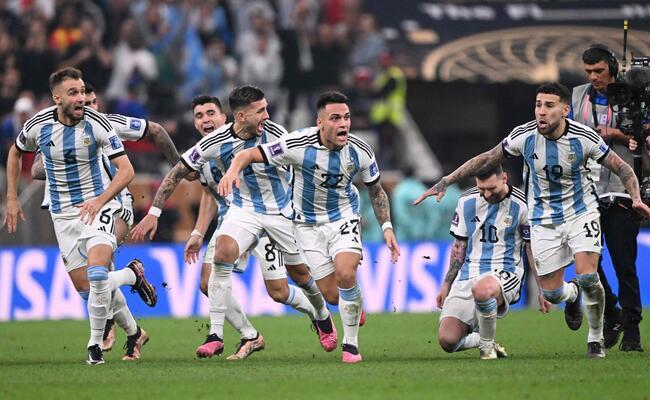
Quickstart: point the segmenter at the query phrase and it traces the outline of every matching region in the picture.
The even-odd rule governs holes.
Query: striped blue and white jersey
[[[478,188],[474,187],[461,195],[453,218],[450,230],[451,234],[458,239],[467,241],[466,257],[458,276],[457,280],[467,280],[481,275],[496,269],[510,272],[523,273],[523,265],[520,263],[523,241],[530,241],[530,231],[527,219],[527,207],[524,193],[519,189],[511,187],[508,195],[501,201],[495,204],[488,203],[479,192]]]
[[[148,121],[143,119],[129,117],[118,114],[104,114],[119,137],[121,141],[140,141],[146,134],[148,126]],[[44,197],[41,207],[43,209],[48,209],[50,204],[49,183],[46,176],[45,184]],[[115,166],[111,164],[107,156],[104,154],[102,162],[111,177],[115,176],[116,170]],[[125,186],[116,199],[122,204],[124,196],[133,196]]]
[[[358,191],[352,182],[356,174],[360,173],[363,181],[368,185],[378,183],[380,176],[374,154],[370,146],[356,136],[350,134],[348,142],[340,151],[330,151],[321,141],[318,127],[310,127],[289,134],[272,143],[263,144],[260,148],[267,164],[278,166],[292,166],[294,170],[293,195],[293,203],[296,221],[311,224],[316,224],[333,222],[343,218],[358,216],[360,212]]]
[[[240,188],[233,187],[233,193],[227,197],[231,205],[253,212],[264,214],[275,215],[281,214],[289,218],[292,216],[290,183],[291,175],[286,169],[278,168],[260,163],[255,163],[245,168],[240,175]],[[235,155],[242,151],[280,138],[287,131],[281,126],[267,119],[264,126],[261,136],[243,140],[236,136],[232,123],[226,124],[202,139],[193,147],[187,150],[182,156],[181,160],[190,170],[200,171],[207,162],[215,160],[214,166],[223,174],[228,170]]]
[[[199,180],[201,184],[209,189],[213,196],[218,206],[218,218],[222,219],[229,207],[229,202],[224,198],[218,194],[217,187],[223,175],[219,169],[216,160],[211,160],[206,162],[199,171]]]
[[[58,121],[56,106],[52,106],[38,113],[26,122],[16,140],[16,147],[22,151],[29,152],[41,151],[49,184],[50,211],[57,214],[102,194],[110,184],[111,178],[101,163],[104,155],[111,159],[125,154],[123,145],[107,118],[94,110],[84,106],[84,118],[73,126],[65,125]]]
[[[560,224],[587,212],[596,212],[598,207],[598,199],[590,167],[594,162],[601,163],[609,152],[609,147],[593,129],[566,118],[566,129],[562,136],[556,140],[549,140],[537,132],[535,120],[517,127],[501,142],[505,157],[523,156],[525,163],[524,170],[525,188],[528,201],[529,219],[532,225]]]

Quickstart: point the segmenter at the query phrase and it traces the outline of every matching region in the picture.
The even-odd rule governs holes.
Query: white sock
[[[307,314],[312,321],[317,319],[316,311],[314,307],[309,301],[307,297],[303,291],[296,287],[292,285],[288,285],[289,290],[289,294],[284,304],[288,305],[298,311],[302,313]]]
[[[226,299],[226,305],[225,318],[240,334],[242,339],[252,339],[256,337],[258,333],[248,319],[246,315],[243,311],[240,303],[234,296],[231,289],[230,294]]]
[[[108,278],[111,288],[111,292],[118,288],[125,285],[134,285],[136,281],[136,277],[134,272],[129,268],[123,268],[117,271],[109,272],[109,278]]]
[[[310,277],[310,280],[306,283],[300,286],[306,296],[308,300],[312,305],[316,311],[316,316],[319,321],[324,320],[330,316],[330,313],[328,309],[324,298],[314,279]]]
[[[480,340],[480,336],[478,332],[473,332],[460,339],[455,348],[452,352],[457,352],[475,348],[479,347]]]
[[[603,342],[603,324],[605,296],[604,289],[600,281],[597,273],[592,274],[583,274],[589,277],[585,280],[578,280],[582,290],[583,303],[589,327],[588,338],[588,342]]]
[[[87,307],[90,325],[90,336],[88,346],[98,345],[101,347],[103,340],[103,335],[111,301],[111,294],[108,276],[108,269],[103,266],[88,266],[87,273],[90,288]]]
[[[349,289],[339,288],[339,311],[343,325],[344,334],[343,343],[358,347],[358,340],[359,322],[361,314],[362,299],[359,285],[356,282],[355,285]]]
[[[479,347],[483,349],[490,349],[494,344],[495,333],[496,329],[497,309],[497,301],[494,297],[485,301],[475,300],[477,316],[478,316],[479,332],[480,338]]]
[[[231,283],[233,264],[223,263],[213,263],[208,286],[209,309],[210,321],[210,334],[216,334],[219,338],[223,339],[223,329],[227,304],[227,300],[231,295],[232,288]]]
[[[120,289],[116,289],[113,293],[113,298],[112,307],[113,317],[118,326],[122,328],[129,337],[137,333],[137,324],[127,304],[124,296]]]

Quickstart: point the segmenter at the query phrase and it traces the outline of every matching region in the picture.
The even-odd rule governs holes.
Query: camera
[[[607,90],[608,103],[616,107],[616,112],[619,129],[625,134],[634,136],[637,140],[642,141],[650,134],[650,130],[645,128],[644,125],[650,122],[650,57],[634,57],[631,63],[631,69],[625,73],[621,82],[616,82],[608,85]]]

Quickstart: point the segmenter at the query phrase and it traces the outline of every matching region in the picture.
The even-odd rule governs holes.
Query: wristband
[[[392,223],[389,221],[388,221],[381,225],[382,232],[383,231],[385,231],[387,229],[393,229]]]
[[[162,209],[159,208],[154,206],[151,206],[148,212],[148,215],[151,215],[156,217],[159,218],[162,212]]]
[[[203,239],[204,237],[204,236],[201,232],[196,229],[195,229],[191,232],[190,236],[197,236]]]

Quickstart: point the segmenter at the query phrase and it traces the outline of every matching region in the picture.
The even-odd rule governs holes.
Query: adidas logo
[[[48,142],[47,147],[54,147],[55,145],[53,141],[52,140]]]
[[[320,169],[318,165],[316,163],[313,167],[314,170],[316,170]]]
[[[267,267],[267,271],[275,271],[277,268],[273,265],[271,265],[268,269]]]
[[[532,158],[533,159],[539,160],[537,159],[539,159],[536,153],[533,153]]]
[[[479,217],[477,216],[476,216],[470,221],[473,222],[481,222]]]

